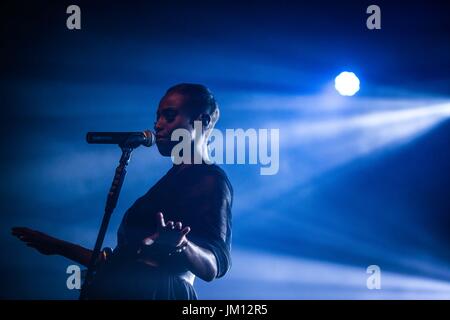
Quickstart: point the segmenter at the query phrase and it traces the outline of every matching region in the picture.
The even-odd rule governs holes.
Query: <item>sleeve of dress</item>
[[[216,172],[212,172],[202,176],[184,192],[182,204],[183,215],[189,217],[186,222],[191,227],[191,231],[187,236],[190,241],[203,248],[210,250],[216,258],[217,264],[217,278],[223,277],[231,266],[231,257],[230,253],[231,247],[232,225],[231,219],[232,215],[231,211],[233,195],[232,187],[226,176]]]

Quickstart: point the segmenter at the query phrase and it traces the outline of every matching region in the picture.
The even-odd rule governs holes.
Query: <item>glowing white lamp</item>
[[[341,95],[346,96],[352,96],[357,92],[359,91],[360,87],[360,81],[356,75],[352,72],[346,72],[348,71],[344,72],[341,72],[335,79],[335,87],[336,89]]]

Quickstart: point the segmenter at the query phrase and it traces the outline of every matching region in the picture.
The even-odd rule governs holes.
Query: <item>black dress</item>
[[[181,265],[176,257],[169,259],[158,267],[149,266],[140,261],[139,249],[144,239],[156,231],[156,213],[163,212],[165,221],[181,221],[183,226],[190,226],[191,230],[187,237],[190,241],[201,247],[209,250],[215,255],[218,266],[217,277],[222,277],[229,269],[231,265],[231,259],[230,254],[232,229],[231,220],[231,211],[233,195],[232,187],[224,171],[216,165],[199,164],[197,165],[173,166],[146,194],[138,199],[126,212],[118,231],[118,243],[111,256],[104,264],[99,267],[93,282],[88,291],[89,299],[127,299],[186,300],[197,299],[196,293],[192,285],[184,279],[191,273]]]

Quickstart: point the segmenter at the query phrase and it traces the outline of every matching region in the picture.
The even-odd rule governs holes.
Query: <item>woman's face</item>
[[[156,135],[156,142],[159,152],[164,156],[170,156],[172,149],[178,142],[176,141],[171,141],[172,132],[176,129],[183,128],[192,133],[193,129],[191,118],[188,113],[185,106],[186,97],[177,93],[171,93],[171,94],[164,96],[160,102],[156,115],[156,120],[154,128]]]

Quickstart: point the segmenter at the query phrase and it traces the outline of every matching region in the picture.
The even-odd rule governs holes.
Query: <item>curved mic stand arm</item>
[[[122,154],[114,176],[113,181],[108,194],[104,214],[101,225],[88,267],[86,277],[82,286],[79,299],[83,300],[87,299],[87,292],[89,287],[92,282],[94,275],[96,262],[100,254],[101,249],[106,233],[110,219],[118,201],[119,196],[126,174],[126,167],[129,162],[133,148],[129,146],[121,146]]]

